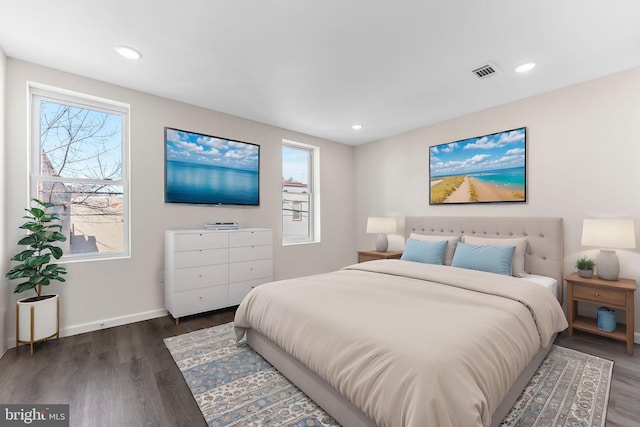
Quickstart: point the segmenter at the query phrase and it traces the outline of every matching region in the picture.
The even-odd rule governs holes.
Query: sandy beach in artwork
[[[460,186],[452,193],[447,198],[443,203],[485,202],[491,202],[514,201],[523,200],[523,191],[514,190],[500,187],[484,182],[478,180],[468,176],[465,176],[464,180]],[[475,191],[477,199],[473,201],[471,191],[472,187]]]
[[[510,201],[523,200],[524,192],[500,187],[469,177],[470,184],[474,187],[479,202],[496,201]],[[517,194],[521,197],[516,197]]]

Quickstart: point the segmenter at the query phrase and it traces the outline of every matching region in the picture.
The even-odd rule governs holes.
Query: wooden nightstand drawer
[[[594,288],[586,286],[578,286],[574,285],[573,296],[575,299],[587,301],[602,305],[624,307],[625,305],[625,293],[609,290]]]
[[[358,251],[358,261],[359,263],[368,261],[384,259],[400,259],[402,255],[402,251],[389,251],[385,252],[371,251]]]
[[[359,263],[364,262],[381,259],[380,257],[363,254],[360,254],[358,257],[358,261]]]

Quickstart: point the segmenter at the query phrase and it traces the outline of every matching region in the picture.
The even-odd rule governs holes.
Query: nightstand
[[[628,355],[633,355],[634,333],[634,293],[636,289],[636,281],[631,279],[619,279],[615,281],[603,280],[596,277],[592,278],[583,278],[574,272],[566,277],[567,287],[567,301],[568,335],[572,336],[574,329],[607,337],[626,342]],[[615,332],[606,332],[597,328],[597,319],[578,314],[578,301],[626,311],[626,325],[617,324]]]
[[[400,259],[401,255],[402,255],[402,251],[388,251],[384,252],[374,251],[358,251],[358,263],[374,260],[385,259]]]

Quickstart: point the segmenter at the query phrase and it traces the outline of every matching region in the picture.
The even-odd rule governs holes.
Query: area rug
[[[340,426],[337,422],[254,351],[243,341],[236,343],[232,323],[222,325],[164,339],[165,343],[187,383],[208,425],[212,427],[305,427]],[[583,353],[554,345],[546,358],[514,406],[501,425],[505,427],[542,426],[565,426],[602,427],[605,423],[613,362]]]

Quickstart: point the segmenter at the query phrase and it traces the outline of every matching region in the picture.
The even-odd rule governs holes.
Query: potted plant
[[[33,355],[33,343],[45,340],[54,336],[59,337],[59,295],[42,295],[43,287],[54,281],[65,282],[63,275],[67,272],[65,268],[51,262],[53,258],[57,260],[63,255],[63,251],[60,247],[55,246],[55,242],[64,242],[67,238],[59,231],[62,226],[55,222],[60,220],[58,214],[47,212],[53,205],[34,198],[32,207],[24,210],[29,214],[24,216],[27,221],[19,227],[30,232],[19,240],[17,244],[28,247],[13,256],[10,260],[20,262],[6,273],[5,277],[11,280],[16,279],[24,280],[16,286],[14,293],[20,293],[33,289],[37,296],[18,299],[16,313],[17,330],[16,337],[16,350],[20,343],[29,343]]]
[[[594,261],[584,256],[576,261],[576,266],[578,270],[578,276],[585,278],[590,278],[593,276],[593,272],[595,265]]]

